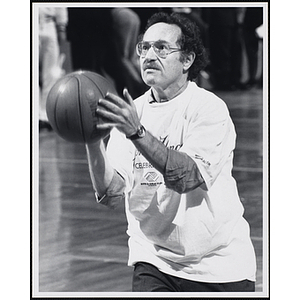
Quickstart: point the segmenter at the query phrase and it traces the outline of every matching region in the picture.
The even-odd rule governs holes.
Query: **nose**
[[[151,60],[156,60],[157,58],[157,56],[154,50],[154,46],[152,44],[149,49],[144,58],[146,61],[146,59]]]

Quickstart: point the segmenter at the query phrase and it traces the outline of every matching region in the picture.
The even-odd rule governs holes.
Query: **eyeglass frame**
[[[183,51],[183,49],[172,47],[171,47],[164,41],[159,40],[157,41],[151,42],[147,42],[141,41],[136,44],[136,51],[138,56],[144,58],[147,54],[151,47],[153,48],[155,54],[159,57],[164,59],[167,58],[168,55],[173,53]],[[162,56],[158,52],[156,49],[158,49],[155,45],[155,43],[164,43],[165,46],[168,46],[168,51],[169,51],[166,55]],[[146,43],[151,46],[149,48],[145,54],[146,55],[142,55],[142,51],[140,54],[139,51],[139,45],[144,44],[142,43]]]

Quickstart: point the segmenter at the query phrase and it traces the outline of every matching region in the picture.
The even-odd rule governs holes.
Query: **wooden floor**
[[[36,280],[38,292],[58,292],[75,293],[96,292],[131,292],[131,280],[132,268],[127,266],[128,246],[127,248],[126,220],[122,206],[113,211],[95,203],[93,191],[89,174],[84,146],[66,142],[60,138],[53,132],[41,131],[39,135],[39,198],[35,200],[37,205],[38,246],[38,253],[35,253],[37,268]],[[263,279],[263,261],[263,129],[263,106],[262,89],[253,89],[249,91],[223,92],[218,93],[227,104],[236,127],[237,137],[233,174],[237,181],[241,199],[245,208],[245,216],[251,227],[251,236],[255,247],[258,268],[256,290],[261,292],[264,284]]]

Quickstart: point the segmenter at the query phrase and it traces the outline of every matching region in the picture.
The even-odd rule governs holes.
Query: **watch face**
[[[145,128],[141,125],[138,129],[136,133],[132,135],[127,137],[127,138],[131,140],[135,140],[141,138],[145,136],[146,132]]]
[[[144,137],[145,135],[145,128],[142,126],[141,126],[138,131],[137,134],[139,137]]]

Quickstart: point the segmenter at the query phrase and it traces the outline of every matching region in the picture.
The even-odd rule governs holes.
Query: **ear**
[[[190,52],[190,53],[184,55],[183,65],[183,69],[186,71],[190,68],[193,63],[195,59],[196,55],[194,52]]]

